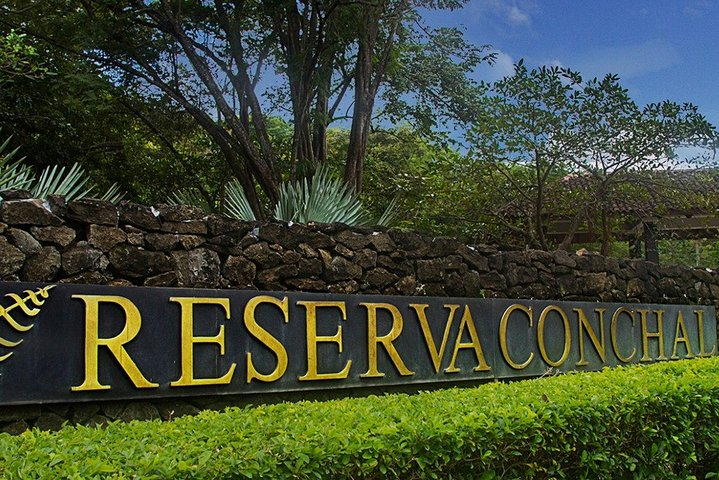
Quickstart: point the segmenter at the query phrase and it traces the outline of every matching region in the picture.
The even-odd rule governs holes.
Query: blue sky
[[[511,73],[513,63],[523,57],[529,66],[556,64],[577,70],[586,78],[612,73],[620,74],[623,84],[639,104],[666,100],[694,103],[710,122],[719,128],[719,0],[658,1],[614,0],[600,2],[559,0],[470,0],[463,9],[456,11],[434,11],[426,13],[425,18],[433,26],[463,26],[467,39],[478,44],[490,43],[499,55],[495,67],[481,69],[477,76],[489,81]]]

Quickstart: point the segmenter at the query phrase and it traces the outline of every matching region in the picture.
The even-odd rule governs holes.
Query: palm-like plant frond
[[[280,190],[280,199],[275,208],[274,217],[280,220],[302,223],[314,222],[329,223],[343,223],[349,225],[364,225],[371,223],[367,213],[360,202],[342,180],[331,177],[326,168],[319,168],[310,181],[306,179],[292,183],[284,183]]]
[[[225,186],[225,213],[230,216],[241,220],[250,221],[256,220],[255,216],[241,185],[237,179],[234,179]]]
[[[125,191],[122,191],[117,183],[113,183],[108,189],[100,198],[102,200],[107,201],[113,204],[117,204],[125,197],[126,193]]]
[[[280,185],[279,199],[274,209],[274,218],[288,222],[303,223],[315,222],[322,223],[343,223],[351,226],[372,225],[387,226],[395,220],[399,211],[397,198],[393,200],[377,222],[373,222],[360,201],[340,179],[332,178],[328,170],[321,167],[310,180],[305,179],[295,182],[285,182]],[[231,217],[247,221],[257,220],[240,183],[236,178],[225,185],[225,198],[224,213]],[[205,199],[194,190],[185,190],[175,193],[167,199],[168,203],[197,206],[209,212]]]
[[[387,227],[395,222],[399,216],[400,210],[399,197],[395,196],[391,201],[380,217],[377,221],[376,224],[380,226]]]
[[[86,175],[83,168],[75,162],[67,171],[65,166],[49,166],[44,169],[35,183],[30,190],[34,198],[45,198],[49,195],[55,194],[64,196],[68,202],[69,201],[88,196],[92,192],[92,187],[86,188],[85,187],[89,180]]]
[[[0,190],[13,189],[24,189],[29,190],[33,197],[43,199],[52,194],[65,196],[67,202],[92,195],[94,188],[85,171],[79,164],[75,163],[68,169],[64,166],[47,166],[36,179],[32,169],[22,163],[24,158],[13,161],[20,147],[6,153],[12,137],[8,137],[0,146]],[[114,203],[119,202],[125,195],[115,183],[99,198]]]
[[[0,146],[0,190],[15,189],[27,189],[34,179],[34,176],[30,168],[22,164],[23,158],[17,160],[13,160],[19,150],[19,147],[7,153],[5,153],[9,147],[12,137],[8,137]]]
[[[210,213],[211,209],[210,206],[202,195],[197,191],[193,189],[187,189],[175,192],[166,199],[167,203],[171,205],[188,205],[200,208],[206,213]]]
[[[41,173],[39,178],[33,184],[28,187],[34,198],[45,198],[49,195],[60,195],[64,197],[69,201],[92,196],[96,187],[89,182],[89,178],[83,167],[76,163],[68,169],[64,166],[48,166]],[[119,186],[115,183],[103,194],[97,198],[108,201],[112,203],[117,203],[124,197],[125,192],[120,191]]]

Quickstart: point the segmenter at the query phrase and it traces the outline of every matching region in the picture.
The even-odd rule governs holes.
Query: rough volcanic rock
[[[167,221],[163,222],[160,228],[162,232],[181,234],[190,234],[203,235],[207,234],[207,224],[202,220],[185,220],[187,221],[175,222],[171,222]]]
[[[323,269],[323,265],[322,261],[318,258],[302,258],[298,263],[299,275],[304,277],[315,278],[319,277],[322,273]]]
[[[473,269],[478,272],[487,272],[490,270],[489,265],[489,261],[487,257],[481,253],[477,251],[474,247],[463,245],[456,251],[466,263]]]
[[[61,256],[56,248],[48,246],[49,247],[42,247],[40,251],[34,255],[30,256],[25,263],[21,273],[24,280],[34,282],[49,282],[54,280],[60,269],[61,265]]]
[[[337,256],[332,258],[323,275],[323,278],[329,282],[336,282],[346,280],[355,280],[361,278],[363,272],[361,267],[340,256]]]
[[[445,271],[445,263],[443,259],[433,259],[429,260],[417,260],[417,278],[422,281],[440,281],[444,279],[446,274]]]
[[[31,234],[23,230],[13,228],[9,228],[5,233],[6,237],[18,248],[26,255],[33,255],[41,250],[41,245]]]
[[[92,245],[104,251],[108,251],[117,244],[124,243],[127,239],[127,235],[121,228],[98,225],[91,225],[89,229],[88,242]]]
[[[143,283],[144,286],[155,287],[176,287],[178,284],[178,279],[177,272],[173,271],[163,273],[147,278]]]
[[[34,237],[41,242],[58,246],[64,248],[71,244],[76,239],[76,233],[74,229],[66,226],[49,226],[45,227],[31,227],[31,232]]]
[[[256,273],[257,269],[255,264],[246,258],[241,256],[229,256],[222,270],[222,275],[234,285],[242,287],[252,285],[256,277]]]
[[[0,237],[0,278],[5,278],[19,271],[22,267],[25,260],[25,256],[22,251],[9,243],[5,237]]]
[[[0,196],[4,201],[19,200],[31,199],[32,195],[29,191],[20,189],[9,189],[7,190],[0,191]]]
[[[349,230],[344,230],[333,236],[334,240],[340,243],[353,250],[358,250],[363,248],[370,244],[371,238],[367,235],[360,234]],[[320,248],[315,245],[313,244],[316,248]]]
[[[138,420],[142,421],[158,419],[160,418],[160,414],[157,408],[152,403],[146,402],[129,402],[119,417],[122,421],[127,422],[134,420]]]
[[[56,414],[49,412],[43,414],[35,421],[34,427],[42,431],[57,431],[61,429],[65,420],[64,418]]]
[[[231,233],[236,234],[241,237],[251,230],[257,225],[253,222],[249,222],[217,215],[209,215],[207,218],[208,233],[212,236],[218,236]]]
[[[151,276],[172,270],[174,265],[167,256],[160,252],[153,252],[142,249],[144,248],[121,244],[114,247],[110,252],[110,263],[115,270],[117,270],[120,276],[132,278]]]
[[[62,255],[62,265],[63,271],[70,276],[83,271],[101,271],[106,269],[109,264],[108,260],[101,250],[96,249],[86,244],[81,245],[82,241],[78,245],[66,251]]]
[[[147,244],[151,249],[156,250],[163,251],[167,253],[175,249],[191,250],[198,247],[204,243],[204,238],[200,236],[196,235],[166,234],[162,233],[149,233],[144,237]]]
[[[398,280],[398,276],[388,271],[383,268],[377,268],[367,271],[363,276],[362,280],[370,286],[375,288],[380,289],[390,284],[394,283]]]
[[[177,273],[179,286],[191,286],[199,288],[218,288],[220,279],[220,262],[218,254],[211,250],[204,248],[199,248],[189,251],[175,251],[171,254]]]
[[[297,276],[298,272],[298,267],[295,265],[282,265],[269,269],[260,270],[257,275],[257,282],[259,286],[267,286],[276,284],[280,280]]]
[[[164,222],[178,222],[180,223],[190,221],[203,219],[206,215],[203,210],[195,206],[183,205],[168,205],[164,204],[162,205],[158,205],[156,208],[159,213],[160,219]]]
[[[301,291],[314,292],[322,292],[327,291],[327,285],[324,281],[316,279],[300,278],[295,278],[284,281],[290,288]]]
[[[51,212],[48,205],[40,199],[28,199],[26,200],[21,200],[3,201],[0,205],[0,221],[10,225],[31,225],[44,226],[48,225],[59,226],[64,222]]]
[[[117,207],[110,202],[98,199],[88,198],[82,198],[68,203],[68,210],[67,217],[78,222],[89,224],[96,224],[113,226],[117,226],[119,218],[119,213]]]
[[[270,249],[268,243],[264,242],[259,242],[245,248],[243,252],[245,257],[257,263],[261,268],[272,268],[282,263],[282,255],[279,253]]]
[[[127,224],[144,230],[155,231],[159,230],[161,224],[158,211],[152,207],[128,202],[122,202],[120,205],[120,223]]]

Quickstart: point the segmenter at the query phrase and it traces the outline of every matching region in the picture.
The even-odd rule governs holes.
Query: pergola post
[[[644,223],[643,228],[644,236],[645,254],[645,260],[659,264],[659,255],[656,231],[656,226],[652,223]]]

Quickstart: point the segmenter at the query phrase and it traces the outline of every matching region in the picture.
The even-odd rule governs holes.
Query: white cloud
[[[506,76],[510,76],[514,74],[514,59],[508,54],[499,50],[495,50],[496,56],[494,64],[491,66],[485,64],[481,64],[475,71],[473,77],[476,80],[482,80],[488,82],[494,82],[500,80]]]
[[[608,73],[614,73],[623,78],[631,78],[661,71],[680,63],[681,59],[678,49],[669,42],[662,40],[650,40],[640,44],[627,45],[603,48],[586,54],[577,63],[577,69],[588,77],[594,76],[601,77]]]
[[[482,19],[490,18],[513,27],[527,27],[531,26],[531,17],[530,13],[535,2],[528,0],[516,0],[512,1],[504,0],[487,0],[480,2],[469,2],[468,7],[477,18]]]
[[[510,24],[517,25],[523,25],[530,26],[530,19],[529,14],[521,10],[515,5],[510,7],[506,14],[508,20]]]
[[[714,7],[712,0],[694,0],[690,5],[686,5],[683,10],[684,15],[691,17],[703,17],[709,13]]]

